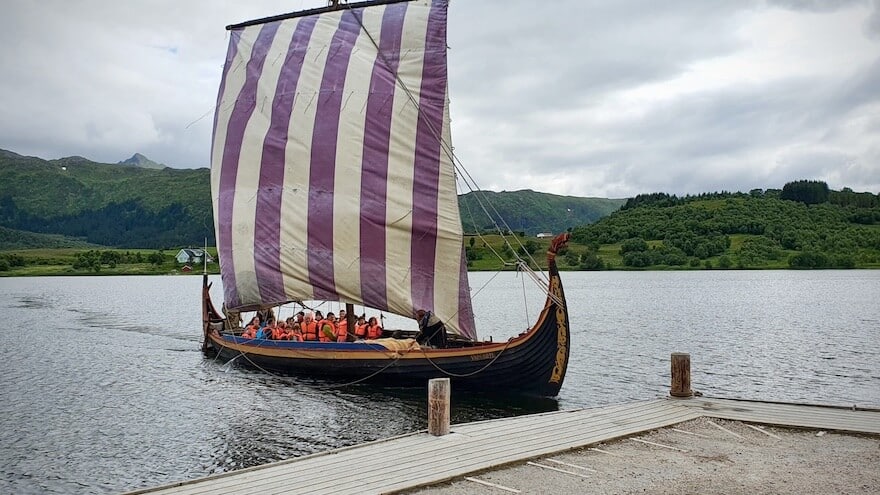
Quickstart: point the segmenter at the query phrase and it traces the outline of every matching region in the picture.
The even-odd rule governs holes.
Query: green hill
[[[485,211],[491,212],[493,218],[499,217],[506,220],[507,225],[500,224],[497,227],[506,230],[519,231],[531,236],[542,232],[558,233],[579,225],[590,224],[620,208],[626,200],[622,199],[588,198],[556,195],[536,192],[531,190],[521,190],[512,192],[477,191],[459,196],[459,203],[463,226],[465,233],[490,232],[496,231],[496,226]]]
[[[205,236],[212,240],[214,231],[211,215],[209,169],[182,170],[165,168],[160,170],[128,165],[96,163],[81,157],[69,157],[56,160],[44,160],[33,157],[24,157],[8,151],[1,151],[0,159],[0,226],[23,231],[80,238],[90,243],[108,246],[153,248],[204,243]]]
[[[22,156],[10,151],[0,150],[0,226],[21,231],[69,237],[79,241],[113,247],[157,249],[189,245],[214,244],[214,229],[211,209],[209,169],[180,169],[164,168],[140,154],[117,164],[96,163],[82,157],[70,157],[54,160]],[[592,222],[620,207],[626,200],[559,196],[526,190],[500,193],[489,192],[471,193],[459,197],[465,231],[496,230],[477,202],[477,197],[492,204],[492,211],[508,221],[507,228],[533,235],[539,232],[558,232],[574,226]],[[0,240],[0,249],[16,249],[20,243],[5,243]]]
[[[639,268],[646,267],[798,268],[843,268],[880,266],[880,195],[854,192],[850,190],[829,191],[823,183],[813,183],[824,187],[824,195],[808,191],[799,198],[796,185],[811,181],[787,184],[783,190],[753,191],[749,193],[716,193],[680,198],[662,193],[638,196],[629,200],[623,208],[591,225],[579,227],[573,231],[573,241],[589,246],[610,266]]]

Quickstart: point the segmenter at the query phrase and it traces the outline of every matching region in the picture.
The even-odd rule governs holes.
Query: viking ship
[[[547,298],[535,324],[522,333],[501,343],[477,339],[458,201],[457,182],[473,183],[452,151],[447,76],[447,0],[390,0],[333,5],[229,26],[229,44],[216,105],[211,162],[212,197],[223,293],[222,312],[212,303],[208,275],[203,276],[203,351],[213,358],[274,373],[401,386],[424,386],[430,378],[450,377],[455,387],[554,397],[562,386],[569,358],[569,317],[555,257],[569,239],[565,233],[553,240],[547,253],[547,271],[531,271]],[[443,345],[427,345],[414,331],[392,332],[386,329],[383,338],[350,342],[289,341],[244,337],[234,315],[303,301],[331,301],[362,306],[410,318],[419,310],[429,310],[442,322],[449,337]],[[532,263],[519,259],[513,265],[528,271]]]

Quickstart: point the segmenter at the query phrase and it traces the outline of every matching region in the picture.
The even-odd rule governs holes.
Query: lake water
[[[139,277],[0,278],[0,312],[8,328],[0,334],[3,355],[0,361],[0,493],[113,493],[226,471],[422,429],[426,427],[426,403],[423,390],[379,390],[366,386],[336,388],[324,383],[246,371],[207,359],[200,352],[200,276]],[[572,409],[667,395],[670,352],[691,353],[693,388],[713,396],[879,407],[880,395],[880,271],[723,271],[563,273],[571,318],[572,350],[567,379],[557,400],[502,401],[453,391],[453,423],[558,409]],[[479,331],[499,341],[523,331],[535,319],[543,300],[539,295],[523,296],[523,280],[515,273],[471,273]],[[211,291],[219,305],[220,289]]]

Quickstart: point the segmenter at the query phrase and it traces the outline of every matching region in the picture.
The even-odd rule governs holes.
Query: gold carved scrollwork
[[[568,344],[567,339],[567,330],[566,313],[565,308],[561,306],[557,306],[556,313],[558,333],[557,334],[557,345],[556,362],[549,381],[551,383],[558,383],[562,380],[564,371],[566,367],[567,353],[567,348]],[[562,295],[559,289],[559,276],[552,278],[550,288],[552,293],[562,300]]]

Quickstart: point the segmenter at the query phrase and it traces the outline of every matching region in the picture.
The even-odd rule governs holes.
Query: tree
[[[159,251],[151,253],[147,256],[147,261],[154,265],[158,267],[162,265],[164,261],[164,254]]]
[[[820,181],[801,180],[787,183],[786,182],[779,199],[797,201],[807,204],[815,204],[824,203],[829,200],[829,189],[827,183]]]
[[[631,252],[642,252],[647,251],[648,247],[647,243],[644,239],[640,238],[631,238],[625,240],[621,243],[620,252],[621,255]]]
[[[583,270],[601,270],[605,268],[603,260],[597,256],[594,252],[589,252],[582,256],[581,261],[580,268]]]

